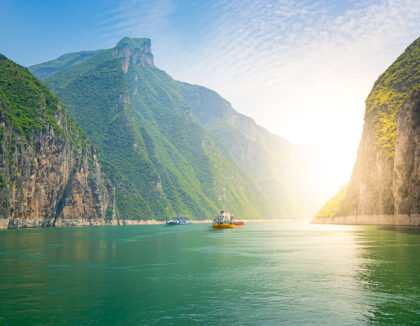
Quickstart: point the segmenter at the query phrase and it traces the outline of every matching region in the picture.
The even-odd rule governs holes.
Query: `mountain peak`
[[[124,72],[127,72],[130,62],[136,65],[141,67],[148,66],[154,66],[153,57],[151,50],[151,40],[147,38],[133,38],[125,37],[118,42],[118,43],[112,50],[112,55],[116,58],[120,59]]]
[[[149,38],[137,38],[123,37],[118,43],[115,47],[116,48],[121,48],[128,47],[133,50],[137,50],[141,49],[146,46],[150,53],[151,41]]]

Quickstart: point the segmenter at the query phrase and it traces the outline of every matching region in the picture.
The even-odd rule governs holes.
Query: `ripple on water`
[[[0,315],[4,323],[53,325],[67,320],[69,324],[206,324],[213,325],[228,324],[243,325],[314,324],[337,325],[392,324],[414,324],[419,318],[420,282],[418,253],[420,249],[420,235],[411,231],[378,227],[310,226],[282,223],[249,223],[242,229],[214,232],[209,225],[194,225],[170,229],[163,226],[64,229],[30,232],[2,232],[0,244],[0,265],[2,269],[2,281],[0,285]]]

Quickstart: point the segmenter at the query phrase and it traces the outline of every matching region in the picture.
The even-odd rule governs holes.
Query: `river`
[[[185,325],[196,324],[219,325],[317,325],[420,324],[420,228],[357,226],[312,225],[304,223],[277,222],[273,223],[247,223],[243,229],[212,230],[210,224],[198,224],[172,227],[163,225],[6,230],[0,232],[0,325]]]

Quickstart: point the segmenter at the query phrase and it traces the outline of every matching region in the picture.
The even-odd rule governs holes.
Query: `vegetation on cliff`
[[[12,122],[15,128],[29,140],[34,130],[40,131],[45,129],[49,123],[57,132],[62,131],[55,119],[55,114],[58,107],[58,99],[50,93],[46,86],[27,69],[16,64],[0,54],[0,96],[5,101],[7,101],[9,109],[4,111],[4,117],[7,121]]]
[[[83,132],[69,116],[59,100],[50,92],[46,86],[26,69],[0,55],[0,217],[9,220],[13,227],[50,226],[68,219],[103,219],[108,208],[108,218],[114,217],[112,189],[101,171],[101,167],[96,159],[96,152]],[[1,223],[2,227],[8,224]]]
[[[420,38],[417,38],[378,79],[375,83],[366,101],[365,125],[357,157],[349,184],[335,196],[317,213],[315,217],[330,217],[356,215],[371,216],[369,215],[420,214],[418,202],[420,198],[419,163],[417,158],[420,154],[417,152],[419,135],[418,122],[418,100],[420,88]]]
[[[0,54],[0,99],[7,105],[3,105],[2,115],[5,121],[12,124],[16,131],[25,137],[28,142],[31,139],[34,132],[44,131],[51,126],[56,133],[64,137],[70,136],[70,140],[75,149],[85,151],[88,140],[86,135],[68,115],[56,96],[52,94],[44,83],[43,83],[26,68],[17,64]],[[67,126],[69,132],[64,132],[56,120],[57,113],[66,114],[68,123]]]
[[[150,39],[146,38],[137,38],[123,37],[118,43],[115,47],[114,49],[123,49],[128,48],[134,51],[137,51],[142,49],[142,47],[151,43]]]
[[[321,209],[315,216],[316,217],[332,217],[339,216],[343,214],[345,214],[339,210],[342,208],[342,204],[345,199],[346,195],[347,195],[348,185],[345,185],[340,188],[339,192],[330,199]]]
[[[420,88],[420,37],[414,41],[382,75],[378,79],[375,84],[366,101],[366,120],[371,120],[375,127],[376,146],[381,149],[386,158],[393,160],[395,149],[396,123],[396,115],[400,107],[410,94],[416,88]]]
[[[191,93],[185,93],[187,85],[174,80],[164,72],[153,66],[153,57],[149,52],[150,40],[124,38],[114,49],[96,51],[93,55],[70,54],[72,58],[63,56],[56,60],[29,68],[36,74],[42,77],[48,86],[64,103],[72,116],[88,135],[98,149],[102,163],[116,188],[116,205],[122,217],[135,218],[159,218],[180,212],[199,218],[209,218],[220,208],[226,207],[242,218],[275,217],[291,217],[299,215],[299,206],[282,178],[261,166],[258,173],[266,172],[266,180],[260,180],[251,172],[246,162],[241,162],[236,154],[199,119],[194,116],[200,112],[204,115],[208,107],[202,104],[208,98],[202,98],[200,106],[192,108]],[[249,142],[246,132],[235,133],[237,147],[261,148],[261,144]],[[225,105],[226,101],[216,94],[217,101],[212,104],[217,110]],[[238,128],[225,123],[230,117],[224,116],[219,119],[226,130]],[[267,196],[275,187],[281,189],[272,196]],[[276,185],[271,188],[265,182],[271,179]],[[249,119],[261,133],[266,132]],[[198,92],[198,97],[206,95]]]

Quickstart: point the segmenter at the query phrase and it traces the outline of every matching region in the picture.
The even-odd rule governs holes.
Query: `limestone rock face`
[[[386,159],[380,152],[371,149],[374,134],[366,125],[360,146],[358,159],[354,168],[351,180],[346,191],[346,195],[341,202],[335,215],[329,216],[321,211],[315,219],[313,223],[330,224],[377,224],[400,225],[420,226],[420,92],[416,91],[401,106],[396,116],[395,156],[393,160]]]
[[[394,211],[396,215],[411,215],[420,213],[420,91],[410,97],[401,107],[396,117],[397,123],[397,127],[393,173]]]
[[[140,39],[128,38],[123,38],[112,51],[113,57],[120,59],[124,72],[127,73],[130,62],[140,67],[149,66],[154,66],[153,55],[151,52],[151,40],[144,38]]]
[[[88,144],[84,152],[78,152],[71,146],[70,141],[61,135],[57,135],[52,128],[34,135],[32,141],[28,143],[2,120],[0,127],[3,131],[0,144],[0,175],[2,179],[0,189],[0,217],[8,221],[2,221],[1,225],[6,228],[54,226],[66,226],[66,221],[77,220],[85,224],[96,223],[104,224],[108,206],[113,214],[107,218],[114,216],[112,186],[105,180],[94,149]],[[61,113],[58,119],[62,128],[66,130],[67,116]]]
[[[392,176],[393,162],[386,159],[380,150],[375,150],[375,130],[371,123],[367,122],[364,127],[361,141],[358,152],[358,157],[354,166],[351,181],[348,188],[347,197],[341,208],[342,211],[347,212],[343,215],[372,215],[393,214]]]
[[[315,217],[313,223],[365,224],[420,225],[420,69],[420,38],[418,38],[406,50],[377,80],[366,102],[365,123],[356,161],[350,181],[347,186],[328,202]]]
[[[34,76],[30,76],[28,71],[2,57],[0,74],[5,78],[5,73],[12,71],[17,77],[4,84],[0,82],[0,228],[40,227],[78,225],[104,224],[115,217],[113,189],[103,174],[94,149],[87,138],[69,117],[62,106]],[[32,121],[26,122],[22,117],[19,121],[16,114],[17,110],[24,107],[18,117],[31,114]],[[46,103],[34,101],[28,106],[24,106],[31,98],[38,98]],[[44,105],[52,107],[53,113],[48,112]],[[29,85],[27,90],[20,85]],[[24,104],[14,105],[14,101],[19,102]],[[39,121],[40,125],[36,126],[34,121]],[[28,132],[22,132],[24,126]]]

